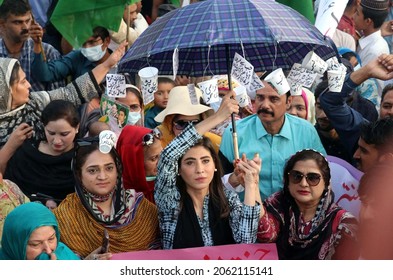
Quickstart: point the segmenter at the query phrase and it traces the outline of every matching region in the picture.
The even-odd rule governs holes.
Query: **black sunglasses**
[[[184,120],[179,120],[174,122],[173,121],[174,127],[178,130],[184,130],[190,122],[193,125],[197,124],[202,120],[192,120],[188,121]]]
[[[160,139],[160,133],[156,131],[156,129],[151,132],[150,132],[143,136],[142,141],[142,145],[145,146],[150,146],[154,143],[154,139]]]
[[[290,182],[294,184],[297,184],[301,182],[303,178],[304,177],[305,177],[307,182],[310,186],[314,186],[318,185],[320,181],[322,176],[320,174],[316,173],[310,173],[304,174],[300,172],[295,170],[290,170],[292,171],[288,172]]]

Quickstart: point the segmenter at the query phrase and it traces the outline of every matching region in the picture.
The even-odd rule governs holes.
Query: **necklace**
[[[115,188],[109,193],[105,195],[100,195],[94,194],[90,192],[85,188],[83,186],[84,193],[88,195],[94,202],[104,202],[108,200],[113,194],[115,190]]]

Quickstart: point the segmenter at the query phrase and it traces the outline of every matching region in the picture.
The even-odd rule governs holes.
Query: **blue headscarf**
[[[360,66],[362,65],[362,63],[360,57],[357,53],[357,52],[354,51],[348,48],[343,47],[339,47],[338,49],[337,47],[339,55],[342,56],[347,53],[353,53],[355,56]]]
[[[54,252],[58,260],[76,260],[80,258],[74,253],[64,244],[60,240],[60,234],[57,221],[53,213],[46,207],[39,203],[32,202],[24,204],[17,207],[7,215],[4,223],[3,234],[1,242],[0,259],[7,260],[26,260],[26,249],[30,236],[34,230],[42,226],[51,226],[55,229],[57,240],[57,247]],[[38,255],[37,259],[50,259],[50,256],[45,253]]]

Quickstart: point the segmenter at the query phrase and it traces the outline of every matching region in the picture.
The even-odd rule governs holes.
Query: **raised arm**
[[[98,85],[101,83],[110,69],[117,64],[124,54],[126,43],[122,43],[109,57],[106,61],[102,63],[95,67],[92,71],[85,74],[79,77],[74,81],[66,86],[49,92],[45,94],[45,92],[33,92],[31,95],[32,99],[39,100],[41,106],[45,107],[51,100],[59,99],[68,100],[72,102],[76,105],[90,101],[92,98],[100,96],[100,89]]]
[[[155,191],[154,195],[156,203],[159,208],[164,209],[173,205],[173,200],[178,201],[180,200],[180,195],[178,192],[176,185],[176,179],[178,172],[178,161],[181,156],[200,139],[201,139],[203,134],[211,129],[229,117],[232,112],[238,112],[238,107],[237,102],[228,95],[223,100],[219,109],[215,114],[199,123],[195,127],[190,124],[188,126],[183,132],[172,141],[168,145],[161,153],[158,168],[157,180],[155,184]]]
[[[356,71],[353,72],[346,77],[342,91],[340,93],[330,92],[329,91],[321,94],[319,98],[322,107],[330,121],[342,139],[346,139],[343,143],[349,151],[353,153],[356,149],[358,140],[360,135],[360,129],[363,122],[367,122],[360,113],[353,109],[346,103],[346,99],[353,90],[359,85],[370,78],[374,78],[384,80],[393,79],[393,55],[382,55],[378,58],[370,62]]]
[[[64,80],[68,76],[74,74],[75,71],[74,68],[75,65],[79,64],[80,57],[80,53],[76,51],[72,51],[72,52],[58,59],[49,61],[44,61],[43,57],[42,57],[41,53],[34,53],[34,59],[31,65],[32,73],[33,77],[37,80],[43,82],[52,82],[60,80]]]

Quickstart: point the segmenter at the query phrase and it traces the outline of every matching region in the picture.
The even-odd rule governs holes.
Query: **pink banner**
[[[268,243],[266,244],[244,244],[228,245],[205,247],[190,248],[184,249],[158,250],[140,251],[113,254],[112,260],[278,260],[278,256],[276,246],[274,243]]]

